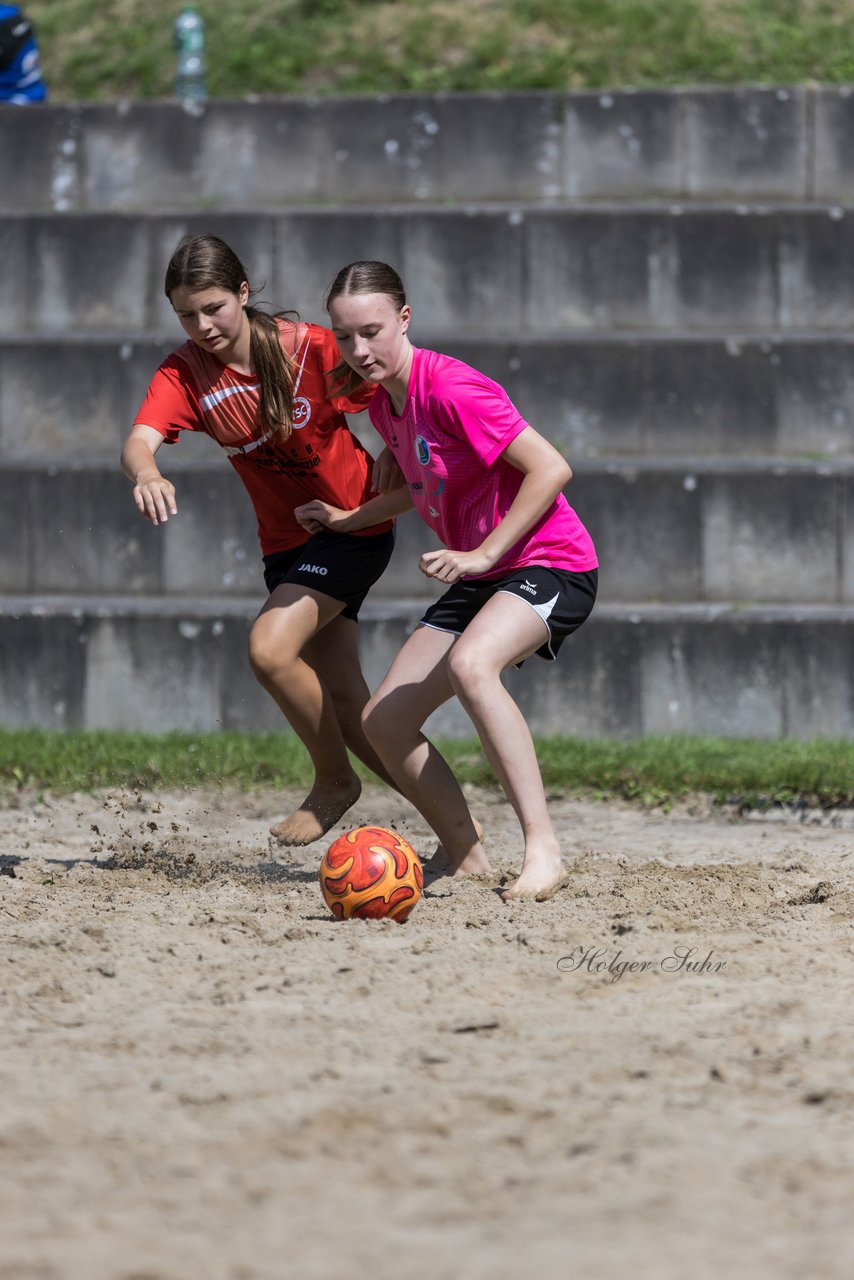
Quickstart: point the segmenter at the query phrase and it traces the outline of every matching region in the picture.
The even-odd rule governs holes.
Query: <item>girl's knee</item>
[[[269,659],[267,648],[254,634],[250,633],[247,646],[249,664],[257,679],[267,674]]]
[[[265,633],[262,629],[254,628],[250,633],[248,643],[248,657],[251,668],[257,679],[263,683],[267,680],[276,679],[287,666],[291,658],[285,646],[273,642],[273,638]]]
[[[371,697],[364,707],[361,714],[361,726],[364,733],[370,742],[374,742],[374,736],[380,732],[380,721],[379,717],[376,713],[377,707],[375,700]]]
[[[492,673],[484,668],[482,656],[477,653],[475,647],[458,642],[449,656],[448,665],[448,675],[455,692],[472,691],[489,683],[492,678]]]

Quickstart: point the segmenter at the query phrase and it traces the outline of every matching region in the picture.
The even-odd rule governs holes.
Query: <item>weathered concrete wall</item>
[[[630,612],[603,604],[553,665],[533,659],[507,681],[536,733],[629,737],[658,732],[703,732],[727,736],[778,737],[850,736],[854,730],[850,612],[831,608],[765,608],[636,606]],[[132,728],[145,731],[283,728],[278,711],[252,678],[245,655],[246,634],[257,605],[243,601],[165,601],[151,597],[44,598],[35,610],[30,599],[0,598],[0,663],[16,677],[0,685],[0,723],[9,726]],[[423,601],[369,602],[360,628],[363,663],[369,684],[376,685],[423,610]],[[444,707],[429,722],[433,733],[467,737],[472,729],[457,703]]]
[[[854,336],[840,332],[829,336],[737,337],[609,334],[542,339],[470,339],[424,333],[416,323],[414,340],[462,359],[503,384],[520,410],[576,464],[597,458],[851,457],[854,450]],[[157,365],[178,343],[182,335],[109,337],[99,334],[70,338],[43,335],[0,338],[0,460],[32,460],[100,456],[114,459]],[[183,458],[191,448],[205,449],[205,442],[185,440],[173,452]]]
[[[724,461],[704,463],[624,462],[588,464],[565,492],[593,534],[602,563],[602,596],[611,603],[648,601],[854,604],[854,461],[843,464],[779,462],[769,469],[765,464]],[[129,485],[114,466],[66,466],[49,470],[30,465],[0,467],[0,531],[7,553],[0,565],[0,590],[11,593],[62,593],[85,596],[96,592],[163,595],[179,598],[259,595],[263,588],[254,516],[244,490],[227,465],[165,468],[176,483],[179,511],[164,527],[154,528],[133,507]],[[398,521],[398,541],[391,565],[370,598],[431,597],[436,593],[416,567],[420,553],[438,544],[416,515]]]
[[[213,229],[236,246],[266,299],[322,321],[321,292],[343,262],[373,256],[395,262],[410,287],[416,342],[455,354],[503,383],[526,416],[567,454],[577,472],[567,494],[593,532],[602,560],[600,604],[554,666],[534,662],[507,677],[536,732],[626,736],[671,730],[767,737],[851,734],[854,579],[853,467],[854,303],[849,281],[854,253],[854,96],[846,89],[803,88],[562,94],[545,93],[211,103],[193,112],[172,103],[0,110],[0,153],[17,181],[0,184],[0,476],[0,658],[15,675],[0,688],[0,724],[165,729],[280,728],[280,714],[254,682],[245,659],[246,631],[263,597],[253,516],[240,485],[207,439],[186,439],[164,459],[179,486],[180,517],[155,531],[136,514],[116,455],[154,368],[182,336],[161,289],[165,262],[184,231]],[[360,634],[368,680],[374,685],[434,591],[414,566],[431,537],[414,516],[403,520],[392,566],[367,605]],[[435,717],[434,732],[471,732],[456,704]]]
[[[0,334],[176,333],[175,317],[163,292],[164,268],[179,238],[187,231],[212,230],[234,245],[266,300],[297,309],[307,319],[323,319],[322,294],[341,266],[360,257],[392,261],[410,286],[418,327],[424,332],[449,336],[543,337],[607,331],[747,334],[774,331],[847,332],[854,323],[854,291],[849,286],[854,260],[854,213],[814,206],[695,206],[680,208],[621,205],[552,208],[518,203],[456,209],[442,206],[290,211],[276,216],[256,213],[6,215],[0,218],[0,252],[7,267],[0,276]]]
[[[553,92],[418,95],[214,102],[190,109],[168,102],[108,105],[48,106],[22,112],[0,109],[0,150],[17,180],[0,188],[0,208],[30,210],[262,207],[298,203],[382,203],[398,201],[571,200],[626,198],[849,199],[854,191],[854,160],[849,142],[854,115],[854,100],[847,88],[803,87],[559,93]]]

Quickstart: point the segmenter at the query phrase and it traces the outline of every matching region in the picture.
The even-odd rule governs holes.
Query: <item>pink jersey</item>
[[[447,547],[461,552],[477,548],[506,514],[521,486],[523,473],[499,456],[528,425],[500,385],[457,359],[415,347],[403,414],[397,417],[385,388],[378,389],[369,406],[370,419],[386,444],[391,448],[408,484],[417,511]],[[494,578],[530,564],[583,572],[598,566],[593,540],[561,493],[535,525],[485,575],[466,575]]]

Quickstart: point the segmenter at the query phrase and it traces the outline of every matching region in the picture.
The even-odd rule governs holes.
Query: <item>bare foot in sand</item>
[[[336,784],[315,785],[298,809],[270,829],[270,834],[278,843],[291,846],[306,845],[319,839],[338,822],[343,815],[359,798],[361,791],[361,784],[356,774]]]
[[[489,873],[491,868],[482,846],[485,841],[485,831],[478,819],[472,819],[476,831],[478,842],[477,848],[470,850],[461,861],[454,866],[443,845],[439,842],[428,864],[437,872],[452,875],[479,874]]]
[[[547,901],[568,883],[568,871],[560,856],[559,850],[556,846],[553,850],[540,849],[534,854],[530,849],[526,850],[523,870],[515,882],[502,892],[501,897],[506,902],[525,900]]]
[[[452,859],[448,858],[448,874],[453,877],[471,875],[482,875],[489,874],[492,869],[487,857],[479,840],[465,855],[462,859],[455,863]]]

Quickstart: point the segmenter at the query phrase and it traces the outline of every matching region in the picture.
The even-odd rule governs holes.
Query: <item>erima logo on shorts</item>
[[[429,445],[423,436],[418,435],[415,439],[415,449],[418,462],[425,467],[429,463],[431,455]]]
[[[298,572],[304,572],[318,574],[323,576],[327,575],[328,571],[326,567],[319,565],[315,565],[307,563],[304,563],[299,566]]]
[[[531,583],[526,579],[524,584],[520,586],[519,590],[527,592],[533,595],[537,595],[537,590],[536,585]]]

